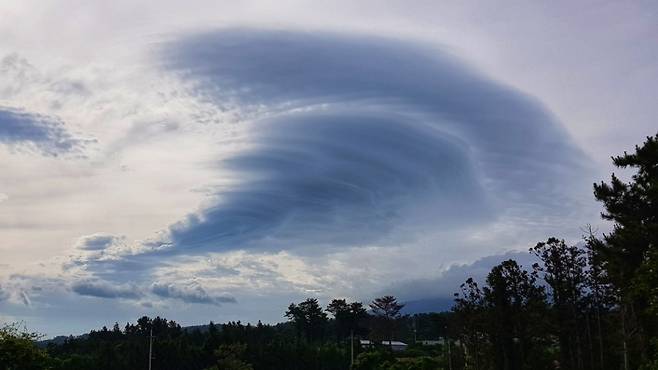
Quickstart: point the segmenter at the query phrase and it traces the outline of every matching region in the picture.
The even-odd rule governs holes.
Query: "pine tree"
[[[614,228],[612,232],[604,236],[604,242],[598,244],[597,252],[600,256],[607,276],[618,292],[626,368],[637,366],[628,362],[638,357],[642,363],[657,355],[656,350],[651,348],[651,342],[658,340],[658,135],[649,138],[640,146],[636,146],[635,153],[628,153],[612,158],[614,165],[620,168],[629,168],[635,171],[630,182],[624,182],[613,173],[610,183],[594,184],[594,194],[597,200],[603,203],[605,210],[602,214],[603,218],[614,222]]]

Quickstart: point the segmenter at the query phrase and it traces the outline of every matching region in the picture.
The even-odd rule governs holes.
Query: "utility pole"
[[[447,338],[448,350],[448,360],[449,370],[452,370],[452,364],[451,347],[450,340],[451,339]]]
[[[414,343],[415,344],[417,344],[417,334],[416,321],[416,317],[414,314],[413,318],[413,322],[412,320],[413,325]]]
[[[152,370],[152,348],[153,340],[152,327],[150,328],[149,341],[149,354],[148,369],[151,370]]]
[[[448,351],[448,364],[449,370],[453,370],[452,365],[451,347],[450,343],[450,339],[448,335],[448,327],[446,324],[444,327],[445,332],[444,333],[444,341],[446,342]]]
[[[350,367],[351,370],[353,368],[354,360],[354,331],[352,328],[350,331],[350,345],[351,343],[350,351],[351,358]]]

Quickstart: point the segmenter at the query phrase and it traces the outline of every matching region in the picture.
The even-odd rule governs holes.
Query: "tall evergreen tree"
[[[628,153],[612,158],[614,165],[620,168],[627,168],[635,170],[630,182],[624,182],[613,173],[610,183],[594,184],[594,194],[597,200],[603,203],[605,210],[602,214],[603,218],[614,222],[614,228],[611,233],[604,235],[604,241],[597,250],[601,255],[607,275],[619,293],[622,329],[626,356],[626,368],[631,358],[640,358],[643,363],[656,356],[656,349],[651,347],[651,343],[658,339],[658,135],[649,138],[640,146],[636,146],[634,153]],[[634,348],[633,343],[637,343],[637,353],[633,353]]]
[[[390,347],[395,332],[397,321],[401,316],[400,312],[404,305],[398,302],[394,296],[387,295],[382,297],[377,298],[372,301],[369,306],[374,317],[377,328],[385,336],[388,341]]]
[[[336,331],[336,336],[338,340],[342,340],[352,333],[357,334],[361,333],[361,323],[367,316],[366,310],[361,302],[355,302],[349,303],[344,299],[333,299],[328,305],[326,311],[330,313],[334,316]]]
[[[296,328],[298,337],[303,333],[307,341],[307,342],[322,341],[324,338],[327,319],[327,315],[319,304],[317,299],[313,298],[309,298],[299,304],[291,303],[289,306],[285,314],[288,319],[293,322]]]

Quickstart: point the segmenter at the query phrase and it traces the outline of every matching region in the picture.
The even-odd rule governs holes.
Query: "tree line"
[[[259,322],[255,325],[236,322],[186,329],[175,322],[158,317],[143,317],[122,327],[117,325],[40,347],[35,345],[38,336],[11,324],[0,329],[0,369],[145,369],[148,362],[148,339],[152,332],[155,337],[152,361],[155,369],[317,369],[394,370],[427,369],[472,370],[568,369],[573,370],[658,369],[658,138],[650,137],[633,152],[612,158],[615,166],[634,170],[630,180],[625,182],[613,174],[608,182],[594,183],[594,198],[603,205],[602,218],[613,223],[611,232],[600,234],[586,227],[582,243],[571,245],[554,236],[528,248],[537,261],[531,266],[521,266],[516,260],[506,260],[493,267],[483,282],[468,277],[455,294],[455,304],[449,312],[402,315],[403,304],[392,296],[379,297],[368,304],[333,298],[324,308],[315,297],[289,304],[283,316],[289,321],[273,325]],[[394,339],[410,344],[404,352],[391,351]],[[365,349],[354,342],[368,338],[374,345]],[[420,339],[439,340],[429,345],[420,345]]]

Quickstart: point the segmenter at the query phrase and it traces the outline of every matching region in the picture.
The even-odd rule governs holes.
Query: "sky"
[[[600,207],[592,197],[592,183],[607,179],[613,170],[610,159],[656,133],[658,66],[658,7],[655,2],[567,1],[450,2],[432,1],[129,1],[0,1],[0,35],[0,322],[19,322],[48,336],[75,334],[148,315],[160,315],[187,325],[234,320],[280,322],[287,304],[313,296],[325,304],[331,297],[364,301],[389,293],[406,302],[448,300],[469,275],[482,280],[491,266],[510,257],[530,266],[527,248],[553,235],[577,244],[587,224],[602,233],[611,227],[599,218]]]

